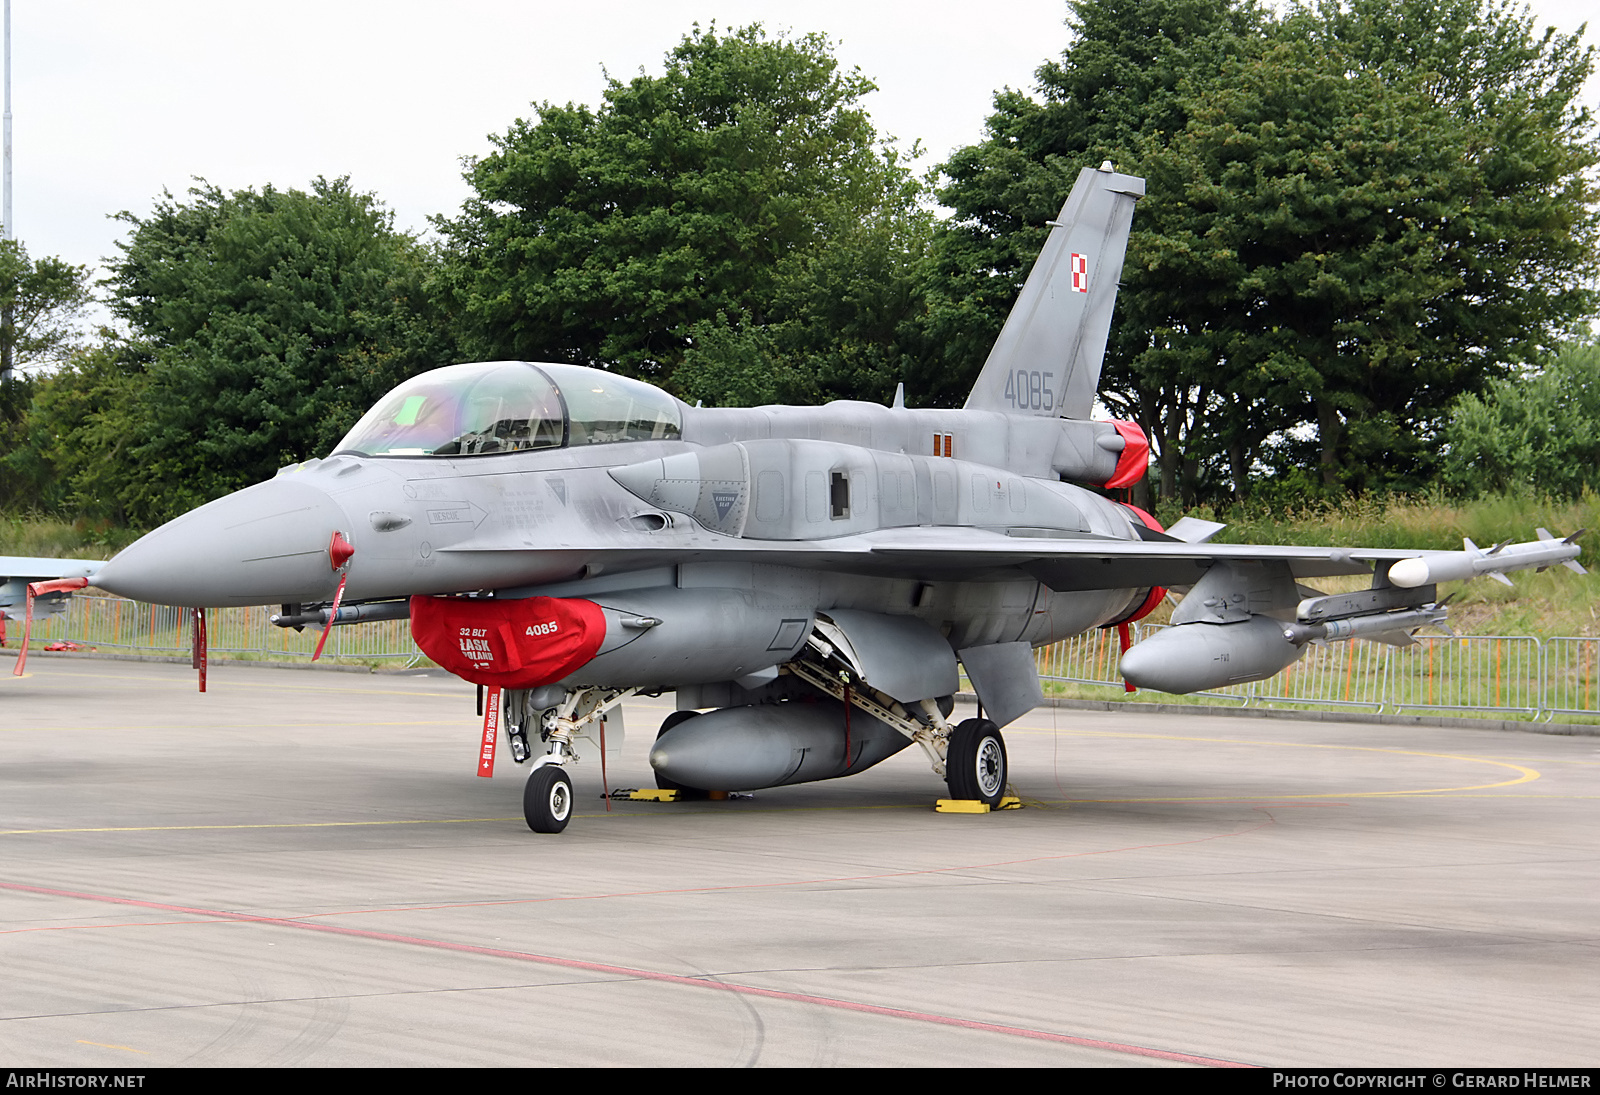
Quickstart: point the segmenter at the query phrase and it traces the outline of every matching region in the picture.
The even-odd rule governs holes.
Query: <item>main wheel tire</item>
[[[959,724],[950,736],[946,757],[947,783],[952,799],[983,801],[992,808],[998,805],[1004,795],[1007,784],[1008,768],[1005,746],[1000,730],[988,719],[968,719]]]
[[[558,765],[546,765],[535,770],[530,776],[524,791],[524,810],[526,822],[532,831],[542,833],[559,833],[565,829],[570,818],[574,802],[573,786],[569,775]]]
[[[705,798],[709,792],[702,789],[687,787],[656,773],[654,777],[657,789],[678,791],[680,800]],[[694,710],[678,710],[668,715],[661,725],[656,736],[658,740],[672,729],[694,717],[702,713]]]

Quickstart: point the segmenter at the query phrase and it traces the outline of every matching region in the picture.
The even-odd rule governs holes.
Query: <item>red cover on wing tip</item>
[[[1130,486],[1142,479],[1148,469],[1150,447],[1146,436],[1137,423],[1112,419],[1111,423],[1124,440],[1124,446],[1112,476],[1102,485],[1107,488],[1122,488]]]
[[[601,646],[606,626],[602,609],[595,603],[581,599],[538,597],[515,600],[470,599],[415,596],[411,598],[411,633],[421,651],[447,671],[473,683],[504,688],[532,688],[558,681],[589,661]]]

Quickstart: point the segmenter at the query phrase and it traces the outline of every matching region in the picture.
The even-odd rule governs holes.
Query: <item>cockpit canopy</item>
[[[447,366],[418,375],[394,388],[359,421],[333,450],[369,456],[472,456],[625,441],[679,439],[682,425],[681,403],[666,393],[640,381],[581,366],[519,362],[487,362]]]

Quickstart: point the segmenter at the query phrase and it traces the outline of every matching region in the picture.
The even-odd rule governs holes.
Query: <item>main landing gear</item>
[[[1005,793],[1008,771],[1006,749],[1000,730],[988,719],[974,718],[962,721],[949,736],[946,759],[946,780],[952,799],[982,801],[992,809],[998,806]]]
[[[967,719],[952,728],[946,718],[953,705],[948,697],[941,700],[929,699],[905,705],[859,681],[851,688],[842,683],[850,677],[831,650],[812,636],[809,651],[783,668],[826,694],[863,710],[922,746],[936,774],[945,778],[952,799],[983,802],[990,810],[998,807],[1007,794],[1008,764],[1003,736],[996,724],[985,718]]]

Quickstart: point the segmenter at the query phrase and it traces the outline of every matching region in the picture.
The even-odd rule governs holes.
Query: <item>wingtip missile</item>
[[[1559,539],[1540,528],[1541,537],[1536,540],[1518,544],[1502,542],[1487,550],[1479,548],[1468,538],[1463,538],[1464,550],[1457,552],[1441,552],[1400,561],[1389,567],[1388,578],[1393,585],[1408,588],[1487,575],[1509,585],[1505,573],[1562,564],[1579,573],[1587,573],[1576,561],[1581,549],[1575,542],[1576,535]]]

